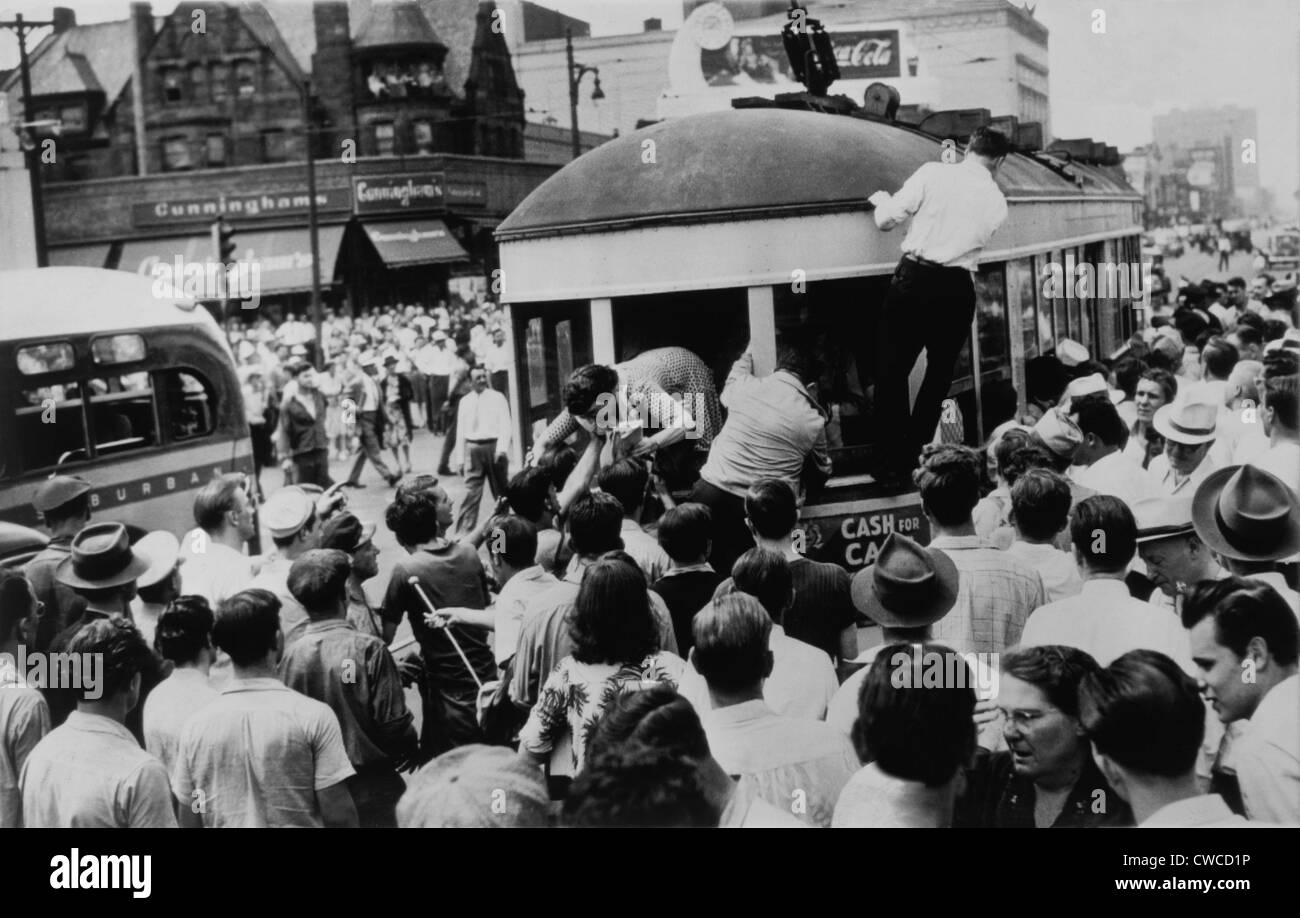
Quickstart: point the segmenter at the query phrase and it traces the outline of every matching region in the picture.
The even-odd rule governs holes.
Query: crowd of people
[[[794,343],[782,347],[774,374],[755,378],[747,351],[719,394],[728,416],[710,420],[701,481],[681,502],[653,488],[654,454],[693,444],[629,440],[599,419],[595,396],[633,374],[628,368],[579,367],[565,390],[564,436],[544,434],[485,522],[457,526],[447,492],[431,474],[400,481],[382,520],[402,548],[376,604],[362,585],[379,574],[375,521],[359,519],[308,463],[259,507],[273,550],[250,556],[259,486],[251,476],[223,474],[197,492],[192,533],[153,532],[132,544],[122,523],[92,518],[88,481],[58,475],[41,484],[32,501],[54,538],[40,556],[0,580],[0,662],[38,651],[102,660],[102,673],[78,685],[0,669],[0,824],[36,826],[999,826],[1048,827],[1300,824],[1300,600],[1293,584],[1300,543],[1300,434],[1296,404],[1300,340],[1279,322],[1276,292],[1255,304],[1236,281],[1188,290],[1114,361],[1098,361],[1070,340],[1030,367],[1026,413],[996,428],[982,452],[935,437],[911,475],[931,531],[927,546],[894,532],[857,574],[801,555],[798,503],[828,475],[822,416],[791,405],[792,392],[814,404],[819,357]],[[441,344],[443,316],[407,307],[364,320],[331,319],[324,337],[331,379],[308,380],[292,318],[266,342],[258,329],[232,335],[244,376],[284,419],[309,392],[322,412],[375,372],[375,351],[409,401],[388,418],[442,425],[455,387],[428,350]],[[488,320],[472,317],[458,359],[471,367],[488,360]]]

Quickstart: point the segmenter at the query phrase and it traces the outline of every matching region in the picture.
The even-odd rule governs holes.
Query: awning
[[[105,268],[112,244],[106,243],[86,245],[51,248],[47,251],[50,266],[64,266]]]
[[[365,232],[384,262],[391,267],[400,267],[418,264],[431,264],[470,261],[470,256],[451,233],[445,223],[439,220],[410,220],[384,223],[365,223]]]
[[[236,261],[257,265],[259,270],[258,282],[262,295],[307,290],[312,287],[310,234],[306,228],[250,232],[237,229],[234,236]],[[195,236],[125,242],[118,269],[150,276],[158,264],[172,265],[179,256],[183,263],[207,263],[214,258],[211,235]],[[339,250],[345,226],[341,225],[319,227],[320,283],[323,288],[332,284]]]

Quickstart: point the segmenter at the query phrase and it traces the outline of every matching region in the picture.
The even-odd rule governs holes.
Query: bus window
[[[113,455],[132,450],[153,446],[158,443],[158,430],[153,390],[147,373],[135,373],[122,376],[95,378],[88,381],[90,427],[96,456]]]
[[[1009,367],[1007,305],[1004,266],[983,266],[974,278],[976,298],[976,319],[979,338],[980,368],[981,374]]]
[[[143,337],[137,334],[122,334],[94,339],[91,347],[93,359],[97,364],[107,365],[134,362],[142,360],[146,357],[146,349]]]
[[[1031,359],[1038,355],[1039,337],[1037,327],[1036,299],[1035,294],[1037,283],[1035,278],[1032,258],[1028,257],[1009,262],[1007,266],[1008,272],[1007,280],[1016,289],[1019,300],[1018,307],[1020,311],[1025,359]]]
[[[17,365],[20,373],[24,375],[36,375],[70,369],[76,364],[72,345],[67,342],[53,342],[44,344],[25,346],[17,350]]]
[[[77,386],[73,385],[53,385],[20,392],[16,412],[15,436],[14,441],[20,467],[15,472],[28,472],[72,462],[84,461],[87,457],[85,433],[81,409],[82,405]]]
[[[180,370],[173,369],[157,374],[157,384],[167,395],[167,425],[171,440],[185,440],[210,434],[215,426],[215,398],[212,386],[205,378],[192,369]]]

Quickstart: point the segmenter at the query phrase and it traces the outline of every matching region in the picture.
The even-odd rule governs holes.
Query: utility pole
[[[306,77],[302,87],[304,129],[309,205],[309,231],[312,265],[311,270],[312,286],[311,309],[315,339],[315,362],[317,369],[324,369],[323,334],[323,319],[320,290],[319,251],[319,232],[315,169],[313,145],[314,135],[311,100],[312,96],[311,77]]]
[[[42,186],[39,172],[40,162],[39,144],[35,143],[33,135],[32,142],[23,144],[31,189],[37,267],[47,266],[48,262],[45,233]],[[17,34],[20,57],[20,71],[24,105],[23,113],[24,131],[31,130],[30,126],[35,120],[33,105],[29,60],[26,39],[28,32],[36,29],[56,26],[54,21],[28,21],[19,12],[11,21],[0,21],[0,27],[11,29]]]

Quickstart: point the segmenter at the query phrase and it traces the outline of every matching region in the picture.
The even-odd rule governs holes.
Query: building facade
[[[1224,107],[1180,110],[1154,116],[1152,126],[1153,144],[1159,151],[1162,163],[1158,180],[1166,190],[1167,206],[1183,208],[1182,214],[1195,221],[1228,218],[1258,213],[1261,205],[1258,165],[1243,155],[1245,141],[1258,142],[1256,110],[1237,106]]]
[[[79,27],[72,18],[31,52],[36,117],[62,121],[62,131],[52,139],[59,154],[41,166],[50,264],[81,264],[148,273],[158,264],[213,259],[210,225],[221,217],[235,230],[235,260],[258,264],[265,305],[275,315],[305,306],[313,283],[306,153],[315,160],[320,279],[327,303],[350,309],[399,300],[429,302],[445,296],[453,277],[473,276],[488,284],[497,263],[491,231],[556,166],[525,162],[523,100],[503,35],[493,26],[495,6],[486,0],[312,3],[181,4],[167,17],[153,17],[148,4],[134,4],[130,20]],[[0,84],[11,104],[22,99],[16,73]]]
[[[861,103],[864,89],[872,82],[885,82],[898,88],[903,103],[933,110],[975,108],[1043,124],[1043,142],[1050,141],[1048,30],[1026,9],[1003,0],[855,0],[820,3],[810,0],[806,9],[830,32],[843,77],[829,89]],[[786,4],[686,3],[687,18],[680,30],[573,39],[575,56],[580,63],[599,67],[604,100],[591,100],[589,85],[580,93],[578,119],[581,127],[605,134],[634,130],[638,122],[730,107],[732,98],[802,90],[790,77],[780,38]],[[543,121],[547,112],[565,123],[568,105],[564,40],[531,41],[514,39],[516,71],[528,99],[528,119]]]

